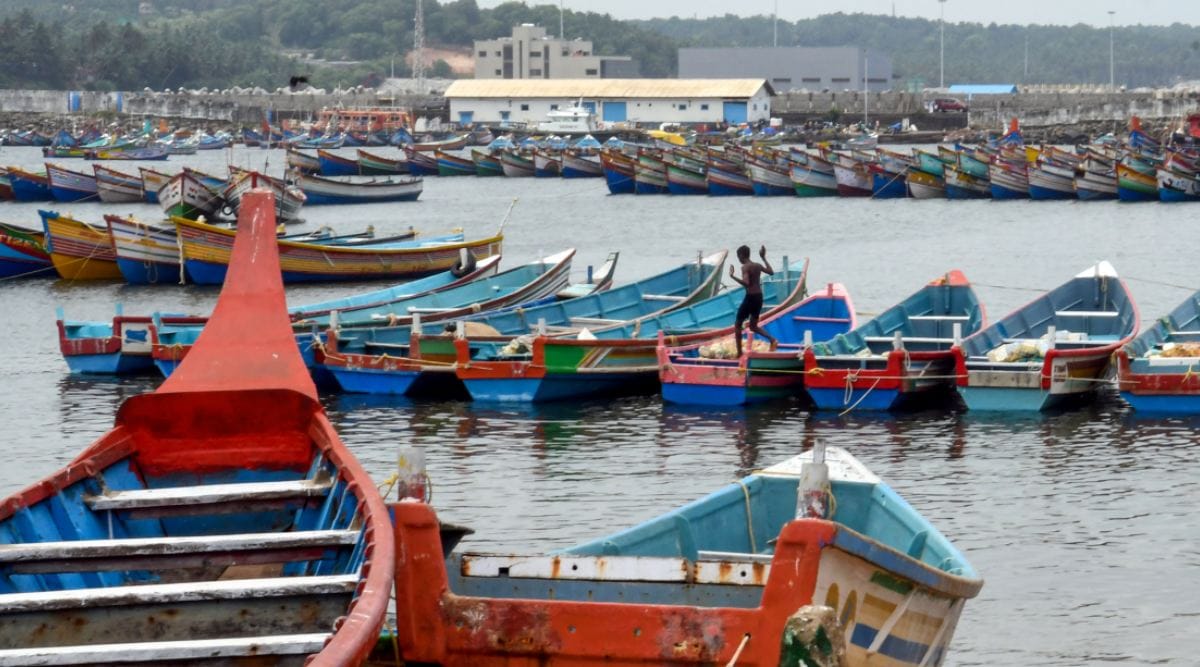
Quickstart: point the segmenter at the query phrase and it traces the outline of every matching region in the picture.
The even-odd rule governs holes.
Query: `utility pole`
[[[773,23],[773,47],[778,47],[778,0],[775,0],[774,4]]]
[[[946,0],[938,0],[940,9],[939,26],[940,39],[939,40],[940,45],[939,50],[939,69],[940,73],[939,80],[939,89],[945,89],[944,72],[944,7]]]
[[[869,93],[869,59],[866,51],[864,49],[863,88],[864,95],[863,100],[864,105],[863,116],[863,122],[864,132],[867,131],[868,121]]]
[[[1028,25],[1025,34],[1024,64],[1024,74],[1022,82],[1024,83],[1028,81],[1029,61],[1029,42]]]
[[[1114,20],[1115,10],[1109,10],[1108,12],[1110,23],[1110,90],[1115,92],[1115,53],[1114,30]]]
[[[565,40],[564,17],[564,13],[563,0],[560,0],[560,30],[559,34],[560,40]]]
[[[423,0],[416,0],[416,6],[414,30],[414,55],[412,68],[414,77],[416,81],[417,93],[424,94],[424,83],[425,73],[423,53],[424,45],[424,31]]]

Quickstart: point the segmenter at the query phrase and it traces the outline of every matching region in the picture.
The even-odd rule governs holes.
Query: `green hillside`
[[[125,89],[252,85],[275,88],[297,73],[324,87],[377,82],[395,61],[398,74],[406,74],[403,57],[412,47],[415,0],[76,0],[72,5],[42,0],[5,0],[0,9],[0,87]],[[1083,26],[1029,26],[959,23],[946,25],[946,82],[1102,83],[1108,80],[1108,30]],[[771,44],[772,26],[769,16],[619,21],[606,14],[567,11],[565,21],[566,36],[593,40],[598,54],[634,56],[646,77],[674,76],[679,46],[763,46]],[[780,45],[867,46],[890,54],[901,81],[930,84],[937,81],[938,53],[937,22],[928,20],[838,13],[793,23],[779,22]],[[1200,28],[1180,25],[1123,27],[1116,30],[1118,83],[1126,86],[1169,85],[1179,80],[1200,79]],[[427,46],[469,49],[473,40],[507,35],[514,24],[537,23],[557,32],[558,5],[529,6],[514,1],[484,10],[473,0],[425,1]],[[293,59],[297,53],[311,54],[318,61]],[[431,63],[434,73],[445,73],[444,64]],[[337,67],[319,63],[343,60]]]

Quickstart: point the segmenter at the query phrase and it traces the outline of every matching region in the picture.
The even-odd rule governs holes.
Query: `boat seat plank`
[[[207,485],[114,491],[84,498],[92,510],[123,510],[144,508],[185,506],[323,496],[328,493],[332,483],[327,479],[323,480],[304,479],[289,481]]]
[[[4,614],[145,604],[172,604],[218,600],[235,600],[257,598],[349,594],[353,592],[359,581],[358,574],[225,580],[60,590],[0,595],[0,612]]]
[[[965,322],[970,321],[970,316],[966,315],[910,315],[907,319],[911,321],[936,321]]]
[[[600,325],[621,324],[625,320],[599,318],[581,317],[574,317],[570,319],[571,324],[580,326],[593,325]]]
[[[241,551],[349,545],[357,542],[360,532],[355,530],[322,530],[317,531],[260,533],[174,537],[68,541],[0,545],[0,563],[16,563],[52,560],[175,555],[230,551]]]
[[[951,338],[925,337],[901,337],[901,342],[918,343],[951,344],[955,342],[955,339]],[[887,343],[896,340],[891,336],[865,336],[864,340],[868,342],[879,343]]]
[[[1055,317],[1117,317],[1120,313],[1117,311],[1055,311]]]
[[[850,318],[832,317],[806,316],[807,315],[797,315],[792,317],[793,321],[798,322],[815,322],[838,323],[850,323]]]
[[[304,655],[319,652],[330,637],[329,633],[302,634],[208,639],[177,641],[142,642],[8,649],[0,650],[0,664],[13,667],[94,664],[125,662],[197,661],[219,658],[278,655]]]
[[[646,294],[642,296],[644,300],[662,300],[676,302],[683,302],[687,297],[683,296],[652,294]]]
[[[1170,331],[1169,334],[1171,337],[1180,336],[1200,336],[1200,330],[1177,330],[1175,331]]]
[[[746,553],[715,551],[706,551],[702,550],[698,552],[698,560],[709,560],[727,562],[745,562],[770,564],[774,558],[773,554]]]

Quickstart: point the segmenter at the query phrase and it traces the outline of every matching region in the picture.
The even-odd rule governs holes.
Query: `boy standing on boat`
[[[770,350],[777,348],[777,340],[760,328],[758,323],[763,305],[763,295],[760,276],[765,272],[768,276],[775,274],[766,257],[765,245],[760,247],[759,255],[763,264],[751,261],[751,252],[749,246],[743,245],[737,249],[737,256],[742,268],[742,278],[737,277],[734,267],[730,265],[730,277],[745,288],[745,295],[736,315],[734,337],[738,359],[742,354],[742,328],[745,321],[749,318],[749,330],[762,336],[770,342]]]

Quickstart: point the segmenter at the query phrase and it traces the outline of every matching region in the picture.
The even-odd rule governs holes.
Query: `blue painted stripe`
[[[918,642],[903,639],[890,634],[883,640],[878,653],[895,660],[915,664],[920,663],[928,649],[928,645]],[[857,622],[850,638],[851,643],[864,649],[869,648],[878,634],[878,630],[861,622]],[[938,664],[935,660],[928,664]]]

